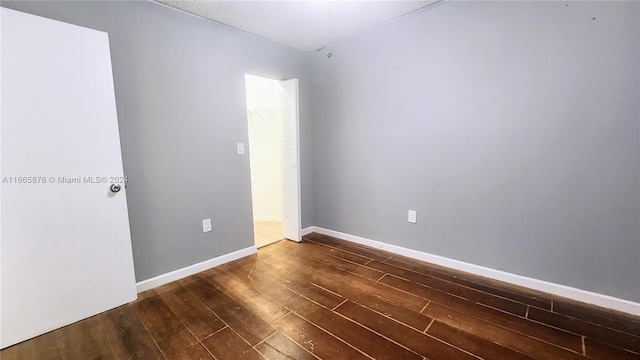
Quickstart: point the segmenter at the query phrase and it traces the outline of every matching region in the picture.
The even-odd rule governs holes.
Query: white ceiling
[[[243,31],[248,32],[303,51],[312,51],[407,14],[439,1],[437,0],[421,1],[228,1],[194,0],[154,0],[167,5]]]

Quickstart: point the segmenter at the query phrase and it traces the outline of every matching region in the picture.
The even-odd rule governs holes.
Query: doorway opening
[[[298,161],[299,157],[298,142],[298,108],[297,79],[283,81],[248,74],[245,75],[251,178],[254,236],[256,247],[262,247],[283,239],[300,241],[300,206]]]

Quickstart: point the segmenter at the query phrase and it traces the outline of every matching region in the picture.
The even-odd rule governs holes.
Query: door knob
[[[120,191],[121,190],[121,186],[118,184],[111,184],[110,188],[111,192],[116,193]]]

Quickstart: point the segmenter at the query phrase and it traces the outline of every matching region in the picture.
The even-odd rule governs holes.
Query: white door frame
[[[295,127],[294,132],[295,149],[294,160],[292,163],[295,173],[296,200],[294,201],[296,209],[294,209],[297,215],[297,225],[293,225],[294,229],[290,229],[288,233],[285,229],[285,217],[286,207],[284,189],[284,170],[287,165],[283,162],[282,166],[283,170],[283,214],[282,218],[283,224],[283,233],[287,239],[298,242],[302,241],[302,223],[301,200],[301,184],[300,157],[299,104],[299,80],[296,78],[289,79],[258,73],[250,72],[246,72],[245,75],[256,76],[280,82],[281,86],[289,82],[293,90],[294,122],[293,126]],[[283,130],[284,128],[284,119],[283,121]],[[245,87],[245,94],[247,89]]]

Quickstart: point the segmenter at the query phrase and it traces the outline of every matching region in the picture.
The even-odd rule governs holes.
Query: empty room
[[[640,360],[640,1],[193,1],[189,0],[79,1],[0,1],[0,360],[120,359],[375,359]]]

